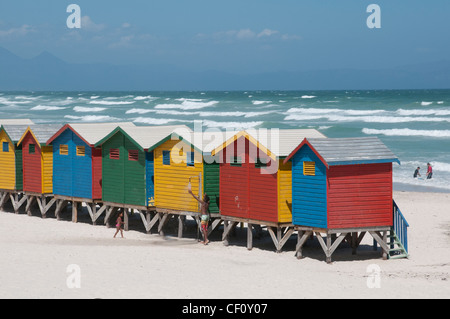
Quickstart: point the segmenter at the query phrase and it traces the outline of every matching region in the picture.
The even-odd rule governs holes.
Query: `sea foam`
[[[363,128],[362,131],[364,134],[373,135],[399,136],[421,136],[428,137],[445,138],[450,137],[450,130],[415,130],[406,128],[400,129],[377,129]]]

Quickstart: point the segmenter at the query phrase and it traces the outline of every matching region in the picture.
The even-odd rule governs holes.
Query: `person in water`
[[[203,199],[201,199],[193,194],[191,189],[188,189],[188,192],[200,203],[201,207],[201,229],[203,234],[204,240],[202,243],[206,245],[207,243],[208,245],[209,241],[207,237],[208,231],[208,225],[210,217],[209,214],[209,206],[210,200],[209,196],[205,193],[203,197]]]
[[[121,212],[118,217],[116,221],[116,232],[114,236],[115,239],[116,237],[116,236],[119,232],[120,231],[122,239],[123,237],[124,239],[123,232],[123,231],[121,227],[124,223],[122,220],[123,214],[123,212]]]
[[[419,176],[420,178],[421,176],[421,175],[419,171],[420,170],[420,166],[419,168],[418,166],[414,173],[413,177],[416,178]]]
[[[427,179],[431,179],[433,174],[432,167],[430,163],[427,163],[427,171],[426,175]]]

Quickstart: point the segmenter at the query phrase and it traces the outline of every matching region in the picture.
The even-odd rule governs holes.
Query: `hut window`
[[[131,161],[138,161],[139,159],[139,154],[138,150],[130,150],[128,154],[128,160]]]
[[[60,151],[60,155],[68,155],[68,145],[65,145],[61,144],[59,149]]]
[[[117,160],[121,159],[120,158],[120,150],[118,149],[110,149],[110,159]]]
[[[230,165],[233,166],[238,166],[238,167],[242,166],[242,162],[241,157],[237,156],[235,156],[231,158],[231,162]]]
[[[255,168],[263,168],[268,166],[270,162],[268,159],[266,160],[267,162],[260,161],[262,160],[259,158],[257,158],[257,160],[255,164]]]
[[[34,154],[35,152],[35,144],[29,144],[29,154]]]
[[[315,176],[315,162],[314,162],[307,161],[303,162],[303,172],[305,176]]]
[[[170,151],[163,151],[163,165],[170,165]]]
[[[9,152],[9,143],[7,142],[3,142],[3,152]]]
[[[187,166],[195,166],[194,155],[196,154],[193,152],[187,152]]]
[[[77,146],[76,150],[77,154],[77,156],[85,156],[85,147],[83,146]]]

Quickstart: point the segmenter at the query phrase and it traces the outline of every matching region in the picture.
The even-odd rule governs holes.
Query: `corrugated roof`
[[[144,149],[148,149],[152,147],[160,142],[169,136],[175,131],[185,134],[192,131],[188,126],[182,125],[175,125],[171,126],[141,126],[127,127],[122,130],[127,134],[138,144]]]
[[[25,132],[29,126],[30,125],[2,125],[5,131],[11,140],[12,142],[16,143],[20,140],[22,136]]]
[[[209,132],[191,132],[187,134],[179,134],[183,139],[205,154],[209,154],[216,148],[238,133],[239,132],[225,131],[215,131]]]
[[[34,123],[32,120],[28,119],[0,119],[0,125],[33,125]]]
[[[94,145],[118,127],[122,128],[126,131],[130,127],[137,127],[131,122],[119,122],[117,123],[71,123],[69,124],[73,129],[75,131],[90,145]]]
[[[396,155],[377,137],[365,137],[361,138],[340,138],[318,139],[306,139],[329,165],[336,165],[348,163],[380,162],[387,161],[396,162],[400,163]]]
[[[33,124],[35,125],[30,125],[28,126],[37,140],[38,144],[46,144],[46,143],[54,134],[60,130],[63,125],[59,124]],[[22,139],[25,135],[25,131],[24,133],[21,138]]]
[[[255,138],[258,142],[264,146],[274,154],[278,157],[285,157],[289,155],[305,138],[312,138],[323,139],[327,137],[315,129],[268,129],[265,131],[260,129],[255,132],[250,130],[245,131]]]

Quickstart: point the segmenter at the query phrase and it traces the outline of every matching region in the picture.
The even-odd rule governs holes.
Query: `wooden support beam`
[[[222,240],[224,241],[224,245],[227,246],[228,246],[229,242],[229,237],[230,231],[239,223],[236,221],[231,221],[225,220],[224,223],[224,232],[222,236]]]
[[[124,207],[123,211],[124,219],[124,231],[129,231],[129,214],[131,214],[131,210],[129,209],[125,209]]]
[[[219,226],[222,221],[222,219],[218,218],[216,219],[214,219],[212,223],[209,225],[208,230],[208,236]]]
[[[77,223],[78,221],[78,207],[77,202],[72,202],[72,221],[73,223]]]
[[[247,248],[248,250],[252,250],[253,246],[253,231],[252,233],[253,228],[252,224],[248,223],[247,230]]]
[[[185,216],[179,215],[178,218],[178,238],[182,238],[183,236],[183,232],[184,222]]]
[[[36,199],[34,196],[25,195],[23,196],[27,197],[27,204],[25,210],[25,211],[28,216],[32,216],[32,214],[31,210],[32,206]]]
[[[302,247],[313,233],[312,231],[298,231],[298,242],[296,246],[296,255],[298,259],[301,259],[303,257],[302,252]]]
[[[12,202],[15,213],[18,214],[19,212],[20,207],[24,204],[27,199],[27,195],[26,197],[25,193],[19,201],[19,195],[20,194],[16,193],[14,198],[13,198],[11,193],[10,197],[11,195],[11,202]]]
[[[377,231],[369,231],[369,232],[372,236],[375,239],[382,249],[383,252],[382,253],[383,259],[387,259],[387,255],[389,251],[389,248],[387,242],[387,232],[385,231],[383,236]]]
[[[68,202],[68,201],[61,199],[57,199],[56,203],[57,202],[55,210],[55,215],[58,221],[61,219],[60,215],[63,209],[67,206]]]
[[[160,221],[158,227],[158,233],[162,236],[164,236],[163,228],[168,219],[168,216],[171,214],[161,214],[164,216],[158,216],[160,217]]]

